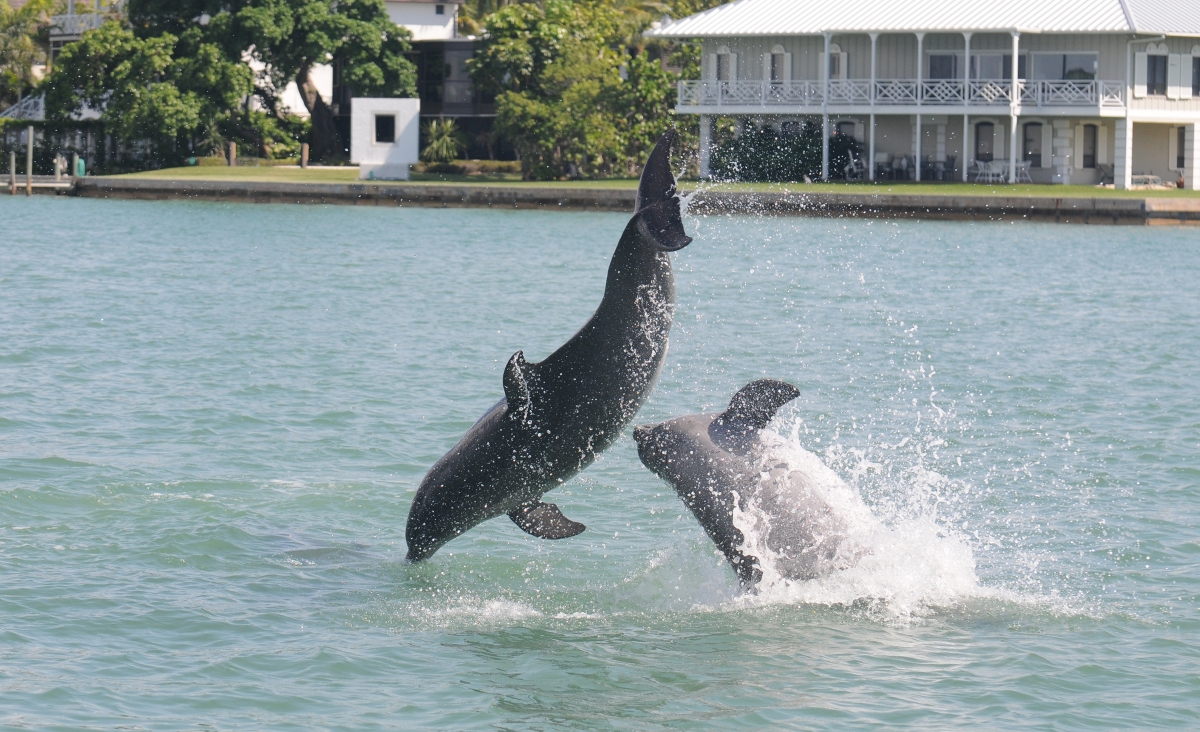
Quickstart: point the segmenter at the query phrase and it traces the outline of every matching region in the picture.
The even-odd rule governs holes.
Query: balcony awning
[[[801,2],[794,0],[738,0],[680,20],[664,23],[645,34],[650,36],[674,38],[818,35],[825,32],[843,33],[962,32],[1009,32],[1013,30],[1036,33],[1145,33],[1200,37],[1200,2],[1189,0],[1020,0],[987,3],[968,0],[816,0]]]

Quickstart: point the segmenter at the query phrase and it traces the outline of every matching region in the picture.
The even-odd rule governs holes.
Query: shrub
[[[719,123],[714,147],[710,160],[710,169],[715,178],[734,181],[788,182],[802,180],[806,177],[816,179],[821,176],[822,160],[821,125],[810,122],[786,123],[782,132],[767,124],[757,125],[747,124],[740,135],[734,134],[729,125]],[[845,177],[844,169],[850,161],[861,155],[862,145],[853,138],[836,134],[830,137],[830,179],[841,179]]]

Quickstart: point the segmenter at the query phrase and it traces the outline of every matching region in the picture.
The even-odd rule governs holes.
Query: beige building
[[[943,0],[863,0],[854,4],[823,0],[739,0],[681,20],[664,20],[649,35],[703,41],[703,78],[679,83],[677,112],[701,115],[701,168],[706,174],[713,117],[723,115],[775,126],[784,133],[803,120],[820,124],[826,133],[824,177],[830,177],[828,148],[830,134],[851,135],[862,143],[862,161],[849,174],[870,178],[993,180],[1130,185],[1183,179],[1187,188],[1200,189],[1200,2],[1189,0],[1028,0],[991,4]]]

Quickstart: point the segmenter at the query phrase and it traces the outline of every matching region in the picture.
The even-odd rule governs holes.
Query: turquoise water
[[[727,217],[688,220],[697,241],[675,256],[679,305],[668,364],[640,422],[722,407],[736,388],[760,375],[790,380],[804,393],[775,423],[778,433],[817,454],[859,492],[889,533],[863,565],[831,577],[739,597],[734,576],[672,491],[641,466],[628,435],[550,499],[589,530],[572,540],[541,542],[499,519],[480,526],[417,567],[403,563],[407,507],[424,472],[501,393],[501,368],[515,349],[540,360],[570,336],[599,302],[608,259],[627,217],[614,214],[155,203],[0,197],[5,230],[0,271],[0,725],[6,728],[257,729],[453,729],[947,728],[1179,728],[1200,726],[1200,232],[1162,229]]]

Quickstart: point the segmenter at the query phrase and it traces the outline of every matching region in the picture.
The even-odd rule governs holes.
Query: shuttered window
[[[1166,96],[1167,89],[1168,55],[1148,55],[1146,61],[1146,94],[1151,95],[1157,95]]]

